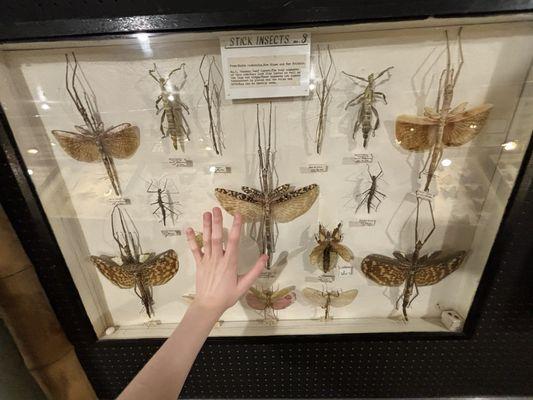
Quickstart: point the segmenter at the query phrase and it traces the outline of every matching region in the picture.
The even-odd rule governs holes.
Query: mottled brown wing
[[[271,210],[271,214],[274,220],[282,223],[291,221],[300,216],[309,210],[317,199],[319,192],[319,188],[317,184],[313,184],[296,190],[293,190],[280,197],[273,202]]]
[[[104,256],[96,257],[98,256],[91,256],[90,259],[95,265],[102,274],[110,281],[117,286],[123,289],[131,288],[135,286],[135,276],[127,271],[121,266],[115,263],[110,257]]]
[[[443,143],[447,146],[460,146],[470,141],[479,134],[486,122],[493,106],[490,104],[484,104],[480,106],[454,115],[449,118],[446,123],[443,135]]]
[[[302,290],[304,297],[312,303],[316,305],[321,307],[325,307],[326,306],[327,298],[323,292],[322,291],[307,287]]]
[[[327,242],[323,242],[314,247],[309,256],[309,257],[311,264],[316,265],[320,265],[322,262],[323,253],[325,249],[328,244]]]
[[[69,156],[78,161],[87,162],[95,162],[101,160],[101,155],[94,137],[78,133],[59,130],[53,130],[52,133],[61,147]]]
[[[252,197],[242,193],[230,190],[219,188],[215,188],[215,196],[221,205],[229,214],[233,215],[237,212],[241,214],[245,222],[257,222],[263,217],[264,211],[263,205]]]
[[[434,120],[426,117],[422,117],[405,115],[399,115],[396,120],[396,127],[395,129],[396,139],[398,143],[403,148],[410,151],[423,151],[428,149],[433,145],[434,135],[433,129],[438,123]]]
[[[454,253],[440,256],[434,259],[430,259],[428,265],[424,265],[419,267],[415,274],[414,280],[417,286],[425,286],[434,285],[459,268],[465,259],[466,253],[465,251],[459,251]]]
[[[330,301],[330,305],[334,307],[343,307],[348,305],[352,303],[356,297],[358,293],[359,292],[355,289],[354,289],[346,291],[340,292],[338,296],[331,296]]]
[[[354,258],[353,254],[349,248],[339,243],[331,242],[332,250],[333,251],[339,255],[344,261],[349,262]]]
[[[139,128],[128,123],[123,123],[105,131],[102,135],[101,141],[106,152],[106,154],[114,158],[123,159],[131,157],[135,153],[139,146],[140,142],[140,137]]]
[[[177,272],[179,268],[179,264],[177,255],[175,251],[171,249],[159,254],[156,256],[148,260],[144,263],[145,268],[142,269],[142,276],[144,282],[153,286],[162,285],[168,282]]]
[[[406,278],[406,274],[408,270],[408,267],[397,260],[392,258],[377,254],[372,254],[367,256],[362,260],[361,267],[363,273],[370,279],[380,285],[387,286],[398,286],[402,284]]]

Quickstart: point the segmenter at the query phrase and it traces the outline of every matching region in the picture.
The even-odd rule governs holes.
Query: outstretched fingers
[[[196,263],[198,266],[201,262],[203,255],[196,239],[196,236],[194,231],[191,227],[186,230],[187,241],[190,249],[194,257]]]
[[[211,256],[211,249],[212,227],[212,216],[210,212],[205,212],[203,215],[203,234],[204,250],[204,254],[209,257]]]
[[[238,277],[237,288],[239,295],[239,297],[245,294],[248,290],[254,283],[261,273],[265,267],[268,259],[268,257],[266,254],[262,254],[258,259],[253,267],[246,273]]]
[[[221,209],[216,206],[213,210],[212,226],[211,249],[211,255],[217,257],[221,257],[223,254],[223,219]]]
[[[236,259],[238,254],[239,242],[241,233],[242,221],[242,217],[238,212],[234,216],[233,223],[228,237],[228,241],[225,254],[232,259]]]

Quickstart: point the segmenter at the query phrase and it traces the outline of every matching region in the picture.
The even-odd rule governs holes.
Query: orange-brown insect
[[[324,320],[328,320],[332,318],[330,315],[330,307],[335,307],[337,308],[344,307],[352,303],[355,299],[358,292],[355,288],[344,292],[336,290],[332,291],[322,291],[306,287],[302,292],[307,299],[324,310]]]
[[[316,266],[326,274],[335,268],[339,256],[348,263],[353,259],[353,254],[349,248],[340,243],[342,241],[341,226],[340,222],[335,229],[331,232],[326,229],[322,224],[319,224],[319,233],[315,235],[315,239],[318,244],[312,251],[309,256],[310,262]]]

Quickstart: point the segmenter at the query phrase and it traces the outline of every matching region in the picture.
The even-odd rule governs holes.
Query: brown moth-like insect
[[[451,105],[456,84],[464,61],[461,40],[461,28],[458,34],[458,47],[459,57],[458,66],[456,71],[451,66],[449,38],[446,30],[447,64],[441,75],[435,110],[426,107],[423,116],[400,115],[396,121],[396,138],[401,147],[410,151],[423,151],[431,149],[430,154],[422,171],[425,170],[428,162],[427,176],[424,190],[428,191],[431,182],[443,154],[444,147],[454,147],[466,144],[479,134],[488,118],[492,105],[486,104],[466,110],[467,103],[462,103],[452,109]]]
[[[383,286],[395,287],[404,284],[403,291],[396,303],[396,309],[402,298],[402,312],[407,322],[407,309],[419,294],[418,287],[434,285],[458,269],[462,264],[466,255],[466,251],[458,251],[447,253],[437,251],[421,256],[420,253],[423,247],[435,230],[435,223],[432,206],[429,202],[433,223],[433,227],[426,237],[421,241],[418,236],[418,226],[420,201],[417,197],[417,207],[415,235],[415,248],[413,254],[407,254],[397,251],[393,252],[393,258],[377,254],[370,254],[363,259],[361,265],[362,272],[371,280]],[[413,288],[416,293],[413,298]]]
[[[78,132],[72,132],[53,129],[52,133],[64,151],[75,160],[89,163],[101,161],[104,165],[116,196],[121,196],[121,189],[119,179],[114,162],[114,158],[125,159],[131,157],[140,145],[139,128],[128,123],[123,123],[105,130],[100,117],[95,96],[85,78],[83,71],[80,78],[77,74],[80,67],[73,52],[73,66],[66,53],[66,88],[68,93],[84,122],[85,126],[74,126]],[[81,98],[78,92],[78,86],[81,91]],[[73,72],[69,78],[69,71]]]
[[[139,239],[139,233],[130,216],[118,206],[114,206],[111,217],[111,224],[113,237],[119,248],[120,256],[120,262],[109,256],[90,256],[91,260],[102,274],[115,285],[123,289],[133,288],[136,295],[140,298],[149,318],[154,314],[153,307],[154,302],[152,294],[153,287],[167,283],[177,272],[179,268],[177,253],[171,249],[159,254],[151,253],[143,253]]]
[[[276,310],[284,309],[293,304],[296,299],[295,286],[291,286],[275,291],[271,289],[258,289],[251,287],[246,297],[247,304],[252,308],[256,310],[263,311],[264,320],[277,320],[275,313]]]
[[[307,299],[314,304],[324,309],[324,320],[328,320],[332,318],[330,315],[330,307],[335,307],[337,308],[344,307],[352,303],[359,292],[355,289],[344,291],[323,291],[311,288],[305,287],[302,292]]]
[[[331,232],[326,229],[322,224],[319,224],[319,231],[318,235],[315,235],[315,239],[318,244],[311,252],[309,258],[311,263],[316,266],[326,274],[335,268],[339,256],[347,262],[350,262],[354,257],[350,249],[340,243],[342,241],[341,226],[340,222],[335,229]]]
[[[260,240],[263,253],[268,255],[267,269],[270,269],[274,248],[273,227],[275,222],[285,223],[293,220],[308,211],[317,199],[319,192],[318,185],[312,184],[299,189],[292,189],[289,184],[284,184],[274,188],[273,181],[271,146],[271,121],[272,107],[270,104],[270,110],[267,145],[264,154],[261,142],[261,131],[259,121],[259,108],[257,108],[258,149],[260,174],[260,190],[244,186],[242,188],[243,193],[221,188],[215,188],[215,195],[220,204],[229,214],[233,215],[237,212],[243,216],[243,220],[249,223],[260,222]]]

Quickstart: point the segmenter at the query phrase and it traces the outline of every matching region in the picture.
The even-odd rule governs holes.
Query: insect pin
[[[174,225],[175,220],[182,214],[177,208],[179,202],[173,200],[171,196],[179,194],[177,192],[173,192],[167,189],[168,180],[166,178],[162,187],[159,182],[152,179],[146,192],[151,194],[155,194],[155,201],[149,204],[156,207],[155,208],[152,214],[159,217],[165,227],[169,218]]]
[[[342,239],[341,228],[341,223],[339,223],[335,229],[331,232],[326,229],[322,224],[319,224],[319,233],[315,237],[317,244],[310,253],[309,257],[311,264],[316,265],[319,269],[325,273],[332,271],[335,267],[339,256],[347,262],[352,261],[354,257],[350,249],[342,244],[341,243]]]
[[[319,290],[307,287],[302,290],[302,292],[305,298],[309,300],[312,303],[324,309],[324,314],[323,321],[331,320],[333,318],[330,314],[330,307],[334,307],[338,308],[347,306],[354,301],[358,293],[357,289],[353,289],[346,291],[332,290]]]
[[[275,313],[278,310],[285,309],[295,302],[296,299],[295,286],[291,286],[275,291],[271,289],[265,289],[263,288],[259,289],[252,287],[250,288],[248,293],[245,298],[248,305],[252,308],[263,312],[263,318],[265,322],[273,322],[277,321],[277,317]]]
[[[378,181],[383,175],[383,170],[380,163],[378,163],[380,170],[378,174],[374,175],[371,173],[369,165],[367,163],[367,171],[370,178],[370,187],[355,197],[361,197],[361,198],[355,212],[357,212],[364,205],[366,205],[367,213],[369,213],[372,208],[376,213],[380,205],[386,196],[385,194],[378,190]]]
[[[387,105],[386,97],[384,93],[375,91],[378,79],[394,68],[392,66],[387,68],[375,75],[372,73],[366,78],[342,72],[357,85],[359,85],[358,80],[366,83],[364,91],[345,105],[345,111],[350,107],[360,105],[359,110],[356,116],[353,132],[354,141],[356,134],[360,128],[363,135],[363,147],[366,149],[370,134],[375,137],[375,131],[380,127],[380,120],[378,112],[375,106],[376,102],[380,99]],[[373,117],[375,117],[375,121],[373,124]]]

